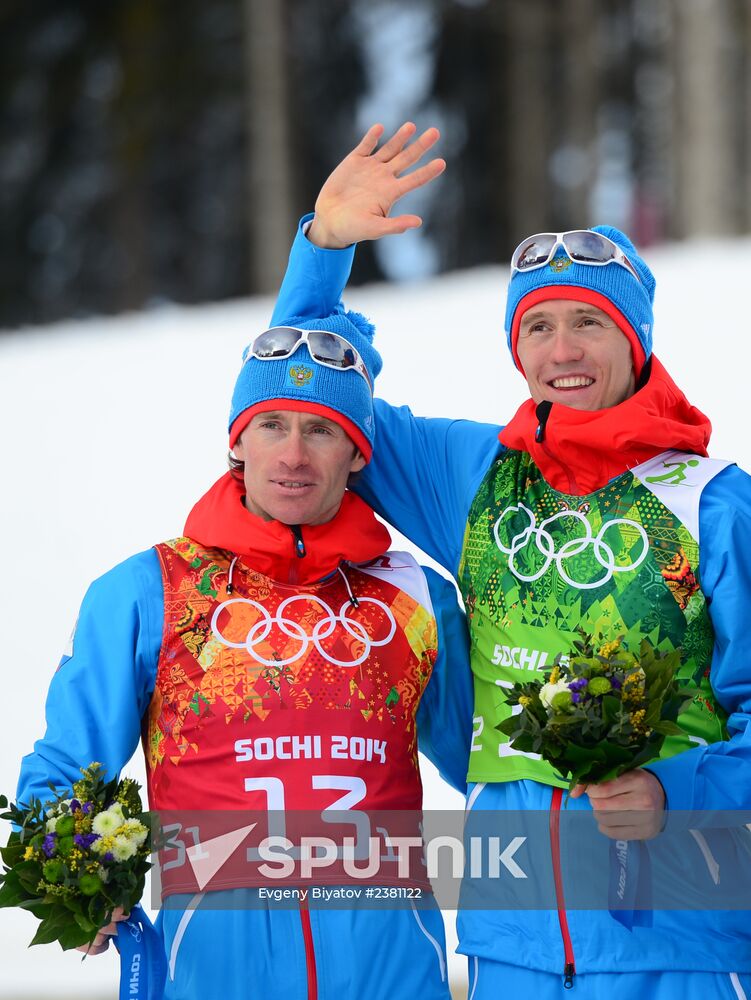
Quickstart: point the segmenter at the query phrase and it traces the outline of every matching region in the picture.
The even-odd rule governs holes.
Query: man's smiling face
[[[633,395],[635,384],[631,347],[628,340],[613,320],[605,312],[588,303],[552,298],[533,306],[522,316],[517,343],[517,352],[535,404],[545,400],[583,410],[597,410],[616,405]]]

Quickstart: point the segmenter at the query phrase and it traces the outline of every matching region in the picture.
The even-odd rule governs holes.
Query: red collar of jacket
[[[499,439],[507,448],[529,452],[547,483],[559,491],[580,496],[593,492],[627,469],[635,467],[667,449],[674,449],[706,456],[711,430],[710,420],[689,402],[657,358],[653,356],[648,380],[633,396],[618,405],[596,411],[581,411],[559,404],[536,404],[531,399],[523,403],[511,421],[500,433]]]
[[[244,485],[227,472],[197,503],[189,514],[185,527],[186,536],[207,547],[225,549],[243,558],[252,569],[280,582],[313,583],[334,572],[342,562],[365,563],[381,555],[389,548],[391,539],[388,531],[365,502],[349,491],[345,492],[339,511],[331,521],[317,525],[305,525],[300,528],[306,554],[298,557],[295,535],[291,527],[275,520],[266,521],[249,511],[244,504]]]

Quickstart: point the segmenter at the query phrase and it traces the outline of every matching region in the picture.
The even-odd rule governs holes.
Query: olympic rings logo
[[[373,648],[387,645],[396,633],[396,621],[389,607],[377,598],[359,597],[359,604],[370,603],[381,608],[389,624],[389,632],[385,639],[375,640],[369,635],[362,624],[347,617],[346,611],[352,606],[347,601],[343,603],[339,613],[335,615],[331,607],[319,597],[308,594],[300,594],[284,599],[273,616],[261,603],[245,598],[233,598],[222,603],[215,609],[211,622],[211,628],[215,637],[225,646],[238,649],[243,648],[258,662],[267,666],[280,667],[293,663],[304,656],[312,643],[321,656],[331,664],[345,668],[355,668],[367,659]],[[249,605],[258,611],[260,618],[251,626],[244,641],[234,642],[224,636],[218,626],[219,617],[224,610],[235,604]],[[363,652],[356,658],[350,661],[344,661],[334,657],[322,647],[321,642],[331,636],[338,624],[349,634],[363,644]],[[284,659],[265,659],[255,649],[268,638],[275,625],[283,635],[299,641],[300,645],[295,654]],[[303,601],[319,605],[325,614],[314,626],[309,636],[301,624],[285,616],[284,612],[296,601]]]
[[[603,524],[597,535],[593,536],[591,527],[586,517],[578,511],[565,509],[547,518],[537,527],[535,514],[522,503],[505,508],[495,523],[493,531],[496,544],[500,551],[508,556],[509,569],[517,579],[527,582],[534,582],[543,576],[554,562],[560,575],[566,583],[575,588],[584,590],[598,588],[611,580],[614,574],[631,571],[637,568],[647,555],[649,548],[648,536],[641,525],[627,518],[615,518]],[[643,546],[637,558],[627,564],[616,564],[614,552],[605,539],[606,533],[618,524],[626,525],[640,536]],[[574,580],[566,571],[565,562],[581,554],[591,546],[595,558],[605,572],[598,578],[587,582]],[[584,532],[583,536],[567,540],[557,550],[555,541],[547,528],[555,522],[571,517],[580,523]],[[518,553],[525,549],[532,541],[544,559],[542,567],[531,575],[526,575],[518,569],[515,560]],[[528,519],[528,525],[512,538],[508,546],[502,541],[500,533],[505,518],[510,514],[524,511]]]

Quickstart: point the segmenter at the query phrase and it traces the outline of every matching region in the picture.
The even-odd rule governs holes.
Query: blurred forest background
[[[4,0],[0,13],[0,328],[150,307],[166,301],[192,303],[273,291],[280,281],[296,220],[312,203],[322,180],[374,120],[393,128],[406,119],[442,128],[439,152],[450,163],[446,174],[410,205],[426,219],[423,230],[364,249],[357,257],[354,281],[409,280],[457,268],[506,260],[517,241],[530,232],[607,222],[626,228],[638,243],[751,232],[751,0],[325,0],[37,0],[32,4]]]

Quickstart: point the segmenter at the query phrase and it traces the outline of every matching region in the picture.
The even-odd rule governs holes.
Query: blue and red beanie
[[[653,302],[656,282],[652,272],[623,232],[611,226],[593,226],[591,230],[609,238],[621,248],[641,279],[637,280],[627,268],[618,263],[596,266],[574,263],[561,247],[549,264],[537,269],[513,273],[508,289],[505,324],[508,345],[517,367],[522,370],[517,351],[517,342],[521,318],[528,309],[541,301],[553,299],[568,299],[596,306],[611,317],[630,342],[637,378],[652,352],[653,318]]]
[[[335,422],[342,427],[366,459],[370,460],[375,432],[372,394],[366,379],[354,369],[340,371],[314,362],[303,342],[291,357],[270,361],[260,360],[250,355],[248,346],[243,355],[243,364],[235,385],[229,419],[230,448],[234,447],[239,436],[256,413],[277,409],[317,413]],[[373,345],[374,327],[362,314],[349,311],[315,319],[294,318],[276,325],[308,330],[322,330],[340,335],[358,351],[366,367],[372,384],[382,368],[382,360]]]

